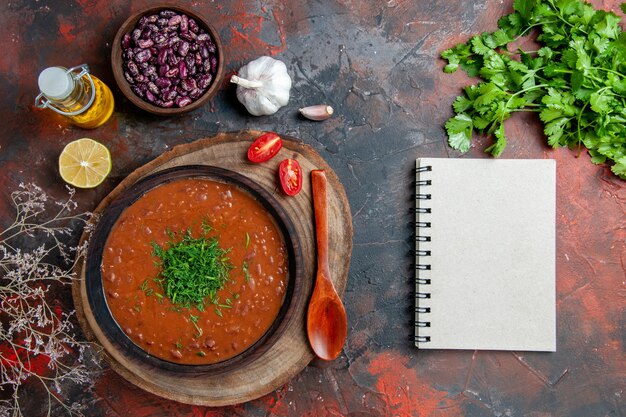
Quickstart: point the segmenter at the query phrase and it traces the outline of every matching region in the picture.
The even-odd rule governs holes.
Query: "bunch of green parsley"
[[[455,115],[445,123],[450,146],[463,152],[469,151],[473,130],[493,136],[495,142],[485,150],[498,158],[506,147],[504,123],[515,111],[538,112],[549,144],[553,147],[586,147],[595,164],[613,161],[612,172],[626,180],[626,33],[621,30],[619,17],[612,13],[594,9],[591,5],[578,0],[515,0],[513,13],[502,17],[498,22],[499,30],[474,36],[465,44],[460,44],[443,52],[442,57],[448,62],[443,71],[453,73],[460,67],[471,76],[480,76],[484,81],[464,88],[464,95],[457,97],[453,104]],[[537,32],[540,48],[535,51],[508,51],[507,46],[520,38]],[[626,13],[626,2],[620,6]]]

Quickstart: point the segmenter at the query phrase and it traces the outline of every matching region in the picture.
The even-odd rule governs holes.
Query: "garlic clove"
[[[300,108],[299,111],[303,116],[311,120],[320,121],[325,120],[331,117],[334,112],[334,110],[331,106],[322,104],[320,105],[316,105]]]

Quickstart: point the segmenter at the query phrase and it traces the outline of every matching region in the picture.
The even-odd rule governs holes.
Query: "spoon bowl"
[[[339,356],[345,343],[347,335],[347,319],[345,309],[341,300],[336,291],[330,276],[330,272],[328,260],[328,213],[327,190],[327,180],[323,170],[315,170],[311,172],[317,244],[317,268],[316,283],[309,304],[307,318],[307,333],[310,344],[317,356],[324,360],[333,360]]]

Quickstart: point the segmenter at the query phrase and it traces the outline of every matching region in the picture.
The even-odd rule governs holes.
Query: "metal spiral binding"
[[[416,319],[411,321],[415,328],[427,328],[431,327],[431,321],[421,320],[423,314],[430,314],[431,308],[418,305],[418,300],[431,299],[431,293],[424,291],[417,291],[410,294],[416,301],[415,309]],[[422,290],[422,286],[431,285],[431,279],[420,276],[419,271],[430,271],[431,267],[430,263],[423,263],[419,262],[411,264],[411,268],[415,270],[415,282],[419,289]],[[432,195],[421,189],[417,190],[412,196],[416,201],[422,201],[419,205],[424,204],[425,201],[431,200]],[[431,222],[425,221],[422,217],[419,221],[413,221],[409,223],[411,227],[417,229],[427,229],[431,228]],[[417,248],[408,252],[411,256],[423,258],[431,256],[431,251]],[[421,232],[417,232],[413,237],[416,244],[422,242],[431,242],[431,236],[425,236]],[[430,207],[416,207],[409,212],[416,215],[425,214],[433,213]],[[415,343],[424,343],[432,341],[430,336],[417,335],[416,329],[416,335],[411,338]],[[432,180],[428,179],[419,179],[412,183],[416,187],[426,187],[432,185]],[[432,171],[432,166],[419,167],[414,170],[415,174]]]
[[[431,339],[430,336],[420,336],[414,335],[416,336],[410,336],[409,340],[420,343],[423,343],[430,342]]]

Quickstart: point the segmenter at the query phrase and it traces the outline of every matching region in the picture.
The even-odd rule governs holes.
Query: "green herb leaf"
[[[248,282],[250,281],[250,273],[249,275],[248,265],[246,261],[244,261],[242,265],[242,269],[244,274],[245,281]]]
[[[467,152],[469,149],[471,144],[472,132],[473,127],[472,120],[468,115],[461,113],[448,120],[445,125],[449,138],[449,143],[451,147],[462,152]]]

